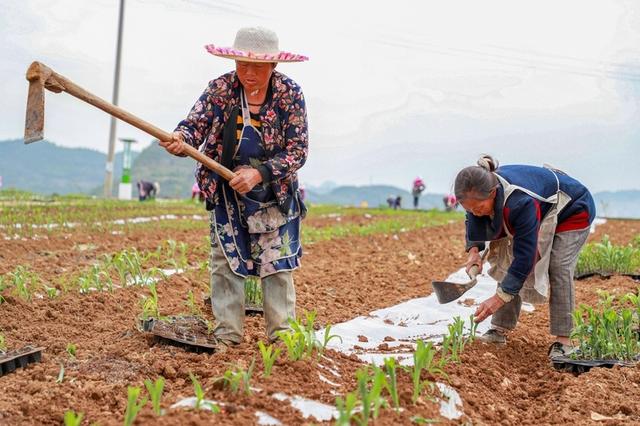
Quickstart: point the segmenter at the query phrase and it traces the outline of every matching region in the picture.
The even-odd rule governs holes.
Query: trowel
[[[465,293],[477,284],[477,277],[480,269],[478,265],[473,265],[469,270],[468,274],[471,279],[465,283],[457,283],[445,281],[432,281],[432,286],[440,304],[445,304],[453,301],[461,297]],[[481,262],[483,262],[489,250],[487,248],[481,256]]]

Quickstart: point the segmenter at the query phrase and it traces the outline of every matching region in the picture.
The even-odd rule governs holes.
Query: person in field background
[[[412,191],[411,191],[413,199],[413,205],[414,209],[417,209],[419,204],[419,199],[422,193],[426,188],[426,186],[422,178],[423,177],[417,176],[414,180],[412,184]]]
[[[476,166],[467,167],[459,172],[455,181],[455,196],[466,212],[466,249],[468,253],[467,272],[475,264],[482,270],[481,252],[489,241],[487,262],[492,266],[488,272],[499,284],[495,295],[479,304],[474,318],[479,323],[492,314],[491,329],[481,338],[488,342],[504,344],[509,331],[515,328],[520,313],[522,301],[533,303],[550,303],[550,333],[555,338],[549,350],[549,357],[568,355],[572,350],[570,336],[573,326],[572,313],[575,307],[575,286],[573,276],[579,253],[586,241],[596,212],[592,195],[583,184],[557,169],[524,165],[508,165],[500,167],[495,159],[485,155],[479,159]]]

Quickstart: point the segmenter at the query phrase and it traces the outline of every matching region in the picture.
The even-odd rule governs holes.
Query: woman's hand
[[[479,253],[479,249],[476,247],[472,247],[469,251],[469,256],[466,265],[465,269],[468,275],[469,275],[470,270],[474,265],[478,267],[478,274],[482,273],[483,266],[481,257]]]
[[[173,132],[171,135],[171,139],[167,141],[159,141],[159,144],[163,147],[170,153],[174,155],[180,155],[184,153],[185,149],[185,144],[183,135],[179,132]]]
[[[234,171],[236,173],[236,177],[229,181],[229,185],[236,191],[242,195],[244,195],[249,192],[258,184],[262,182],[262,177],[260,173],[257,169],[250,167],[243,166],[235,168]]]
[[[482,302],[478,307],[474,314],[474,322],[479,323],[486,319],[488,316],[492,315],[506,303],[496,295],[495,295],[490,298]]]

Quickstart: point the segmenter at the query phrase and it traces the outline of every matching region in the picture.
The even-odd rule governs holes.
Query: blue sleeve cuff
[[[479,251],[483,251],[485,248],[485,242],[473,241],[467,241],[466,243],[466,247],[465,251],[468,252],[469,252],[470,249],[474,247],[477,247]]]
[[[522,280],[509,273],[508,273],[500,285],[500,286],[504,292],[513,295],[518,295],[520,290],[524,284],[524,280]]]

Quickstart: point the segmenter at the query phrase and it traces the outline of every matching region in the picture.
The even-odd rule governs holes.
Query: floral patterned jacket
[[[304,96],[300,87],[293,80],[275,70],[271,78],[271,99],[267,98],[259,113],[264,149],[268,158],[263,164],[271,178],[271,184],[279,205],[283,205],[292,196],[290,188],[297,188],[297,170],[304,165],[308,154],[308,135],[306,110]],[[203,153],[220,163],[223,149],[222,132],[225,124],[233,107],[240,104],[241,85],[234,70],[209,82],[208,86],[190,111],[186,119],[180,122],[176,128],[185,137],[185,142],[198,149],[204,142]],[[215,202],[215,194],[220,177],[214,172],[199,164],[196,170],[196,175],[200,188],[208,199]]]

